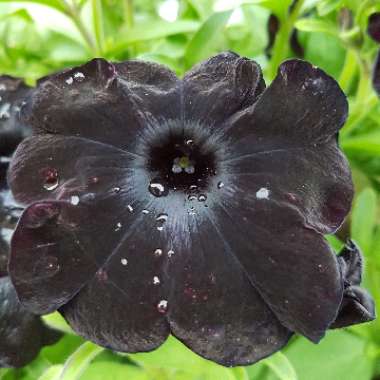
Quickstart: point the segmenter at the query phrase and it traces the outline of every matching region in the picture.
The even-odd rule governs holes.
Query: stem
[[[86,43],[88,49],[92,54],[96,55],[97,50],[96,45],[91,35],[86,28],[83,23],[80,17],[80,12],[78,8],[75,3],[69,3],[65,0],[63,0],[63,2],[66,8],[66,12],[67,16],[71,19],[77,28]]]
[[[104,38],[103,17],[103,13],[101,0],[91,0],[92,8],[93,23],[94,27],[95,35],[97,46],[97,53],[98,55],[102,55],[104,44]]]
[[[125,17],[126,23],[129,29],[131,29],[134,25],[134,11],[133,0],[125,0],[124,4],[125,8]]]
[[[355,52],[351,49],[348,49],[346,54],[344,66],[341,73],[338,81],[340,86],[346,94],[348,93],[353,79],[357,71],[357,64]]]
[[[124,0],[125,15],[125,19],[128,30],[132,29],[134,25],[134,7],[133,0]],[[136,46],[133,42],[130,46],[130,52],[132,56],[136,56],[137,51]]]

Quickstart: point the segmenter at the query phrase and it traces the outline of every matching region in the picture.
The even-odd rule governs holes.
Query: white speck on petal
[[[125,266],[128,264],[128,260],[126,258],[122,258],[121,260],[121,264]]]
[[[9,103],[4,103],[0,108],[0,119],[6,119],[10,118],[10,112],[11,104]]]
[[[71,85],[73,82],[74,81],[72,77],[69,77],[68,80],[67,78],[65,82],[69,85]]]
[[[70,200],[71,204],[75,206],[79,204],[80,200],[79,196],[75,195],[73,195]]]
[[[127,208],[129,212],[133,213],[134,210],[132,206],[130,205],[128,205]]]
[[[174,250],[169,250],[167,253],[167,254],[169,258],[174,255],[175,251],[174,253]]]
[[[6,85],[4,84],[0,84],[0,91],[6,91],[7,89]]]
[[[119,231],[121,229],[122,225],[119,221],[116,225],[115,231]]]
[[[74,74],[74,78],[79,79],[84,79],[85,77],[85,75],[81,72],[77,72]]]
[[[158,276],[154,276],[153,279],[153,284],[156,285],[160,284],[160,280]]]
[[[162,253],[162,249],[158,248],[154,251],[154,254],[157,256],[161,256],[163,252]]]
[[[270,191],[266,188],[260,188],[256,193],[256,198],[259,199],[269,199],[269,195]]]

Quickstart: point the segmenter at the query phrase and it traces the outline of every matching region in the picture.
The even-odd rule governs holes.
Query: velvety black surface
[[[368,20],[368,33],[373,40],[380,43],[380,11],[375,13],[371,14]],[[376,92],[380,95],[380,51],[379,51],[376,58],[373,69],[373,85]]]
[[[6,173],[8,169],[11,154],[24,137],[30,133],[30,129],[23,124],[20,119],[20,110],[24,101],[31,91],[21,79],[4,76],[0,76],[0,199],[0,367],[21,367],[27,364],[35,358],[43,346],[53,344],[60,338],[61,334],[46,327],[40,318],[26,310],[20,303],[15,290],[8,275],[7,267],[10,238],[21,213],[22,209],[13,198],[6,182]],[[33,266],[33,258],[29,264]]]
[[[170,332],[200,355],[224,365],[251,364],[280,349],[295,331],[317,343],[344,309],[343,303],[358,290],[345,286],[350,276],[322,236],[339,228],[350,208],[353,192],[349,167],[337,144],[337,134],[347,118],[347,101],[336,82],[321,70],[304,61],[290,59],[280,66],[277,77],[266,90],[260,67],[254,62],[231,53],[222,53],[196,66],[181,81],[167,68],[147,62],[132,61],[114,64],[98,59],[77,68],[42,79],[25,108],[24,119],[33,126],[34,133],[20,145],[12,162],[8,178],[15,198],[27,206],[13,237],[10,270],[12,281],[24,306],[35,313],[47,313],[58,309],[79,334],[101,345],[125,352],[148,351],[162,344]]]

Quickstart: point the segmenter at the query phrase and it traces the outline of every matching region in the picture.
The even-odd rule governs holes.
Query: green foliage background
[[[380,306],[380,227],[379,212],[380,170],[380,103],[371,86],[371,70],[378,47],[366,34],[368,15],[380,9],[380,2],[376,0],[300,0],[289,14],[290,0],[164,0],[34,0],[14,1],[0,0],[0,72],[23,77],[32,85],[37,78],[57,70],[82,63],[98,55],[111,60],[123,60],[137,57],[166,64],[181,75],[195,63],[222,50],[231,50],[256,60],[262,65],[267,83],[274,78],[279,62],[294,55],[289,44],[289,39],[294,28],[298,30],[299,40],[305,51],[305,58],[334,76],[349,97],[350,116],[340,135],[340,143],[351,163],[357,193],[352,214],[338,235],[328,239],[337,250],[341,245],[339,237],[350,235],[362,247],[366,260],[365,284]],[[330,331],[320,345],[315,345],[300,337],[294,337],[283,351],[251,367],[227,369],[198,357],[172,337],[159,350],[147,354],[121,355],[101,348],[74,335],[57,313],[44,318],[47,323],[65,332],[65,337],[56,345],[43,349],[38,358],[25,368],[17,370],[0,370],[0,380],[50,380],[54,379],[69,380],[258,380],[357,380],[380,379],[380,319],[371,323],[339,331]],[[271,60],[267,59],[264,53],[268,41],[267,20],[271,13],[276,14],[282,24],[273,47]]]

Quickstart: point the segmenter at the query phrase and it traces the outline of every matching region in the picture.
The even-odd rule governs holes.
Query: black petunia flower
[[[282,348],[294,331],[317,343],[329,327],[363,322],[374,318],[369,295],[365,304],[357,297],[347,301],[350,307],[343,305],[350,291],[359,292],[359,277],[351,278],[349,270],[361,255],[354,249],[356,259],[336,256],[322,236],[337,229],[349,211],[353,193],[349,167],[337,144],[337,134],[347,116],[347,100],[333,79],[307,62],[290,60],[282,64],[275,81],[266,89],[259,66],[255,62],[232,53],[222,53],[196,66],[181,80],[165,67],[142,61],[130,61],[114,64],[98,59],[63,73],[43,78],[24,110],[24,117],[35,133],[20,145],[11,164],[9,181],[16,200],[28,205],[14,234],[9,268],[12,280],[21,301],[28,310],[41,314],[59,310],[79,334],[103,346],[126,352],[148,351],[160,346],[171,333],[200,355],[225,365],[251,364]],[[339,309],[350,315],[340,321]]]
[[[8,275],[7,266],[9,247],[9,239],[20,215],[21,209],[14,201],[6,182],[6,175],[11,155],[24,136],[28,134],[28,128],[20,123],[19,111],[25,98],[31,91],[20,79],[3,76],[0,80],[0,200],[0,367],[22,367],[35,358],[43,346],[53,344],[60,338],[61,334],[46,327],[40,318],[30,313],[20,304],[15,290]],[[29,265],[34,265],[32,259]]]
[[[368,34],[375,42],[380,43],[380,11],[371,15],[368,20]],[[372,75],[373,86],[378,95],[380,95],[380,49],[377,54],[377,55],[373,69],[373,77]]]

